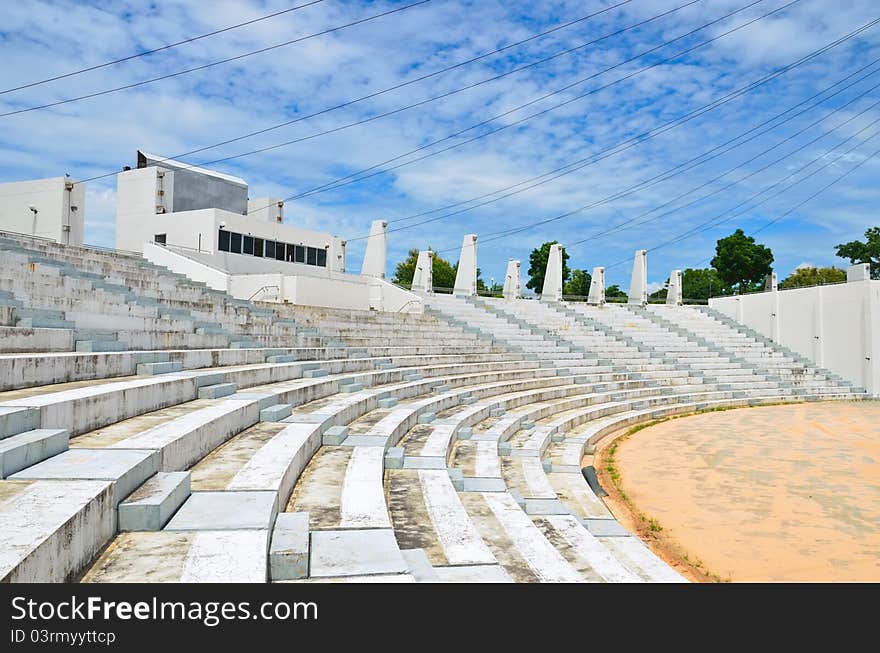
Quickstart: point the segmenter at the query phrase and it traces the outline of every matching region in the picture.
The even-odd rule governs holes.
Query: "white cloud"
[[[47,110],[0,118],[0,182],[68,173],[80,179],[130,166],[137,147],[171,156],[357,98],[514,41],[587,13],[583,3],[570,0],[547,3],[452,0],[407,10],[384,19],[188,75]],[[570,249],[572,267],[608,266],[608,283],[627,287],[632,250],[648,247],[651,274],[665,279],[670,269],[707,264],[717,239],[739,226],[752,230],[783,213],[873,150],[861,148],[808,183],[756,209],[675,244],[653,249],[676,235],[718,216],[876,118],[869,114],[760,175],[686,208],[677,208],[720,187],[721,181],[656,211],[651,211],[728,169],[744,163],[730,178],[738,179],[866,107],[872,94],[770,155],[749,159],[872,85],[870,78],[792,122],[697,168],[610,202],[499,240],[488,241],[487,234],[545,220],[620,192],[694,157],[794,105],[880,55],[876,35],[868,32],[860,42],[843,46],[704,116],[544,185],[477,209],[390,234],[388,271],[409,248],[431,245],[454,260],[464,232],[480,233],[480,264],[485,278],[502,275],[508,258],[527,260],[530,250],[545,240],[588,241]],[[603,151],[707,103],[770,72],[868,21],[872,7],[856,0],[809,0],[695,51],[499,133],[388,173],[288,203],[288,219],[350,238],[366,233],[372,219],[395,220],[486,194]],[[589,76],[741,6],[733,0],[696,5],[551,62],[384,119],[215,166],[248,179],[252,196],[291,196],[394,157]],[[212,3],[210,12],[193,0],[171,0],[155,6],[128,0],[104,6],[37,0],[6,6],[0,34],[0,90],[167,43],[288,7],[282,0]],[[312,33],[396,6],[389,2],[326,3],[161,53],[58,82],[0,96],[0,112],[136,82]],[[671,1],[643,0],[483,61],[324,115],[189,157],[199,163],[302,137],[438,95],[597,38],[672,8]],[[837,262],[832,245],[855,238],[876,221],[878,163],[872,160],[826,194],[758,236],[775,250],[777,269],[789,269],[806,257],[826,266]],[[481,129],[495,128],[607,84],[769,10],[764,4],[636,62],[625,64]],[[86,205],[87,241],[112,245],[116,185],[113,176],[90,185]],[[351,242],[349,267],[358,270],[365,241]],[[637,224],[601,237],[594,234],[634,217]],[[474,130],[444,146],[481,132]]]

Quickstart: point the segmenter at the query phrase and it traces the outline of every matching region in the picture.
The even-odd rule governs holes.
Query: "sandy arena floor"
[[[740,409],[675,419],[635,433],[618,447],[616,457],[623,487],[637,508],[660,522],[664,535],[679,543],[690,559],[699,558],[707,570],[732,581],[880,581],[880,402],[832,402]]]

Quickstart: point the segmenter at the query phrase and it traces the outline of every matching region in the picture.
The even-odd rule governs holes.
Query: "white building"
[[[116,248],[142,252],[150,260],[240,298],[360,309],[397,310],[419,310],[422,304],[415,296],[377,277],[346,274],[345,240],[329,233],[306,229],[284,222],[284,202],[270,198],[249,199],[247,183],[243,179],[138,151],[137,168],[123,171],[118,176],[116,232]],[[385,267],[384,248],[378,266]]]
[[[0,230],[4,230],[47,238],[66,245],[81,246],[83,242],[85,201],[85,185],[64,177],[52,178],[0,184]]]
[[[285,224],[283,202],[269,198],[249,199],[247,182],[240,178],[147,154],[138,151],[138,168],[118,174],[116,245],[118,249],[141,251],[145,243],[153,242],[179,249],[194,250],[202,260],[231,272],[271,271],[280,272],[290,271],[290,263],[301,269],[297,273],[309,274],[308,267],[345,272],[345,242],[337,236]]]

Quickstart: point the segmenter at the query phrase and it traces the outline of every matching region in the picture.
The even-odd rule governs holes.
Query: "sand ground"
[[[880,401],[812,403],[749,408],[673,419],[635,433],[620,444],[615,455],[623,489],[638,510],[661,523],[663,539],[688,557],[703,562],[703,569],[723,579],[734,581],[880,581]]]

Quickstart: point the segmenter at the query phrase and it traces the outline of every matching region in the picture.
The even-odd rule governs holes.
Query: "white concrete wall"
[[[880,281],[857,281],[848,283],[710,299],[709,304],[713,308],[836,373],[880,397],[880,285]]]
[[[370,309],[394,312],[423,312],[422,300],[415,294],[380,279],[337,273],[320,268],[274,262],[289,269],[295,267],[298,273],[293,275],[272,271],[248,274],[235,274],[209,265],[210,257],[201,256],[191,251],[179,250],[147,242],[143,248],[145,258],[197,281],[202,281],[212,288],[228,292],[236,298],[260,301],[281,301],[297,304],[366,310]],[[299,273],[309,269],[322,271],[320,275]]]
[[[0,184],[0,230],[4,230],[47,238],[63,244],[78,246],[83,244],[85,204],[85,185],[63,177]],[[30,205],[37,209],[36,215],[29,209]]]
[[[152,262],[184,275],[193,280],[202,282],[214,289],[229,292],[230,288],[230,275],[224,271],[193,259],[171,249],[151,243],[145,243],[142,250],[145,258]]]
[[[144,243],[153,240],[154,234],[161,233],[163,229],[155,224],[156,218],[162,216],[161,210],[169,210],[173,205],[173,172],[165,170],[160,178],[160,169],[155,166],[125,171],[117,175],[117,206],[115,244],[115,248],[141,252]]]

